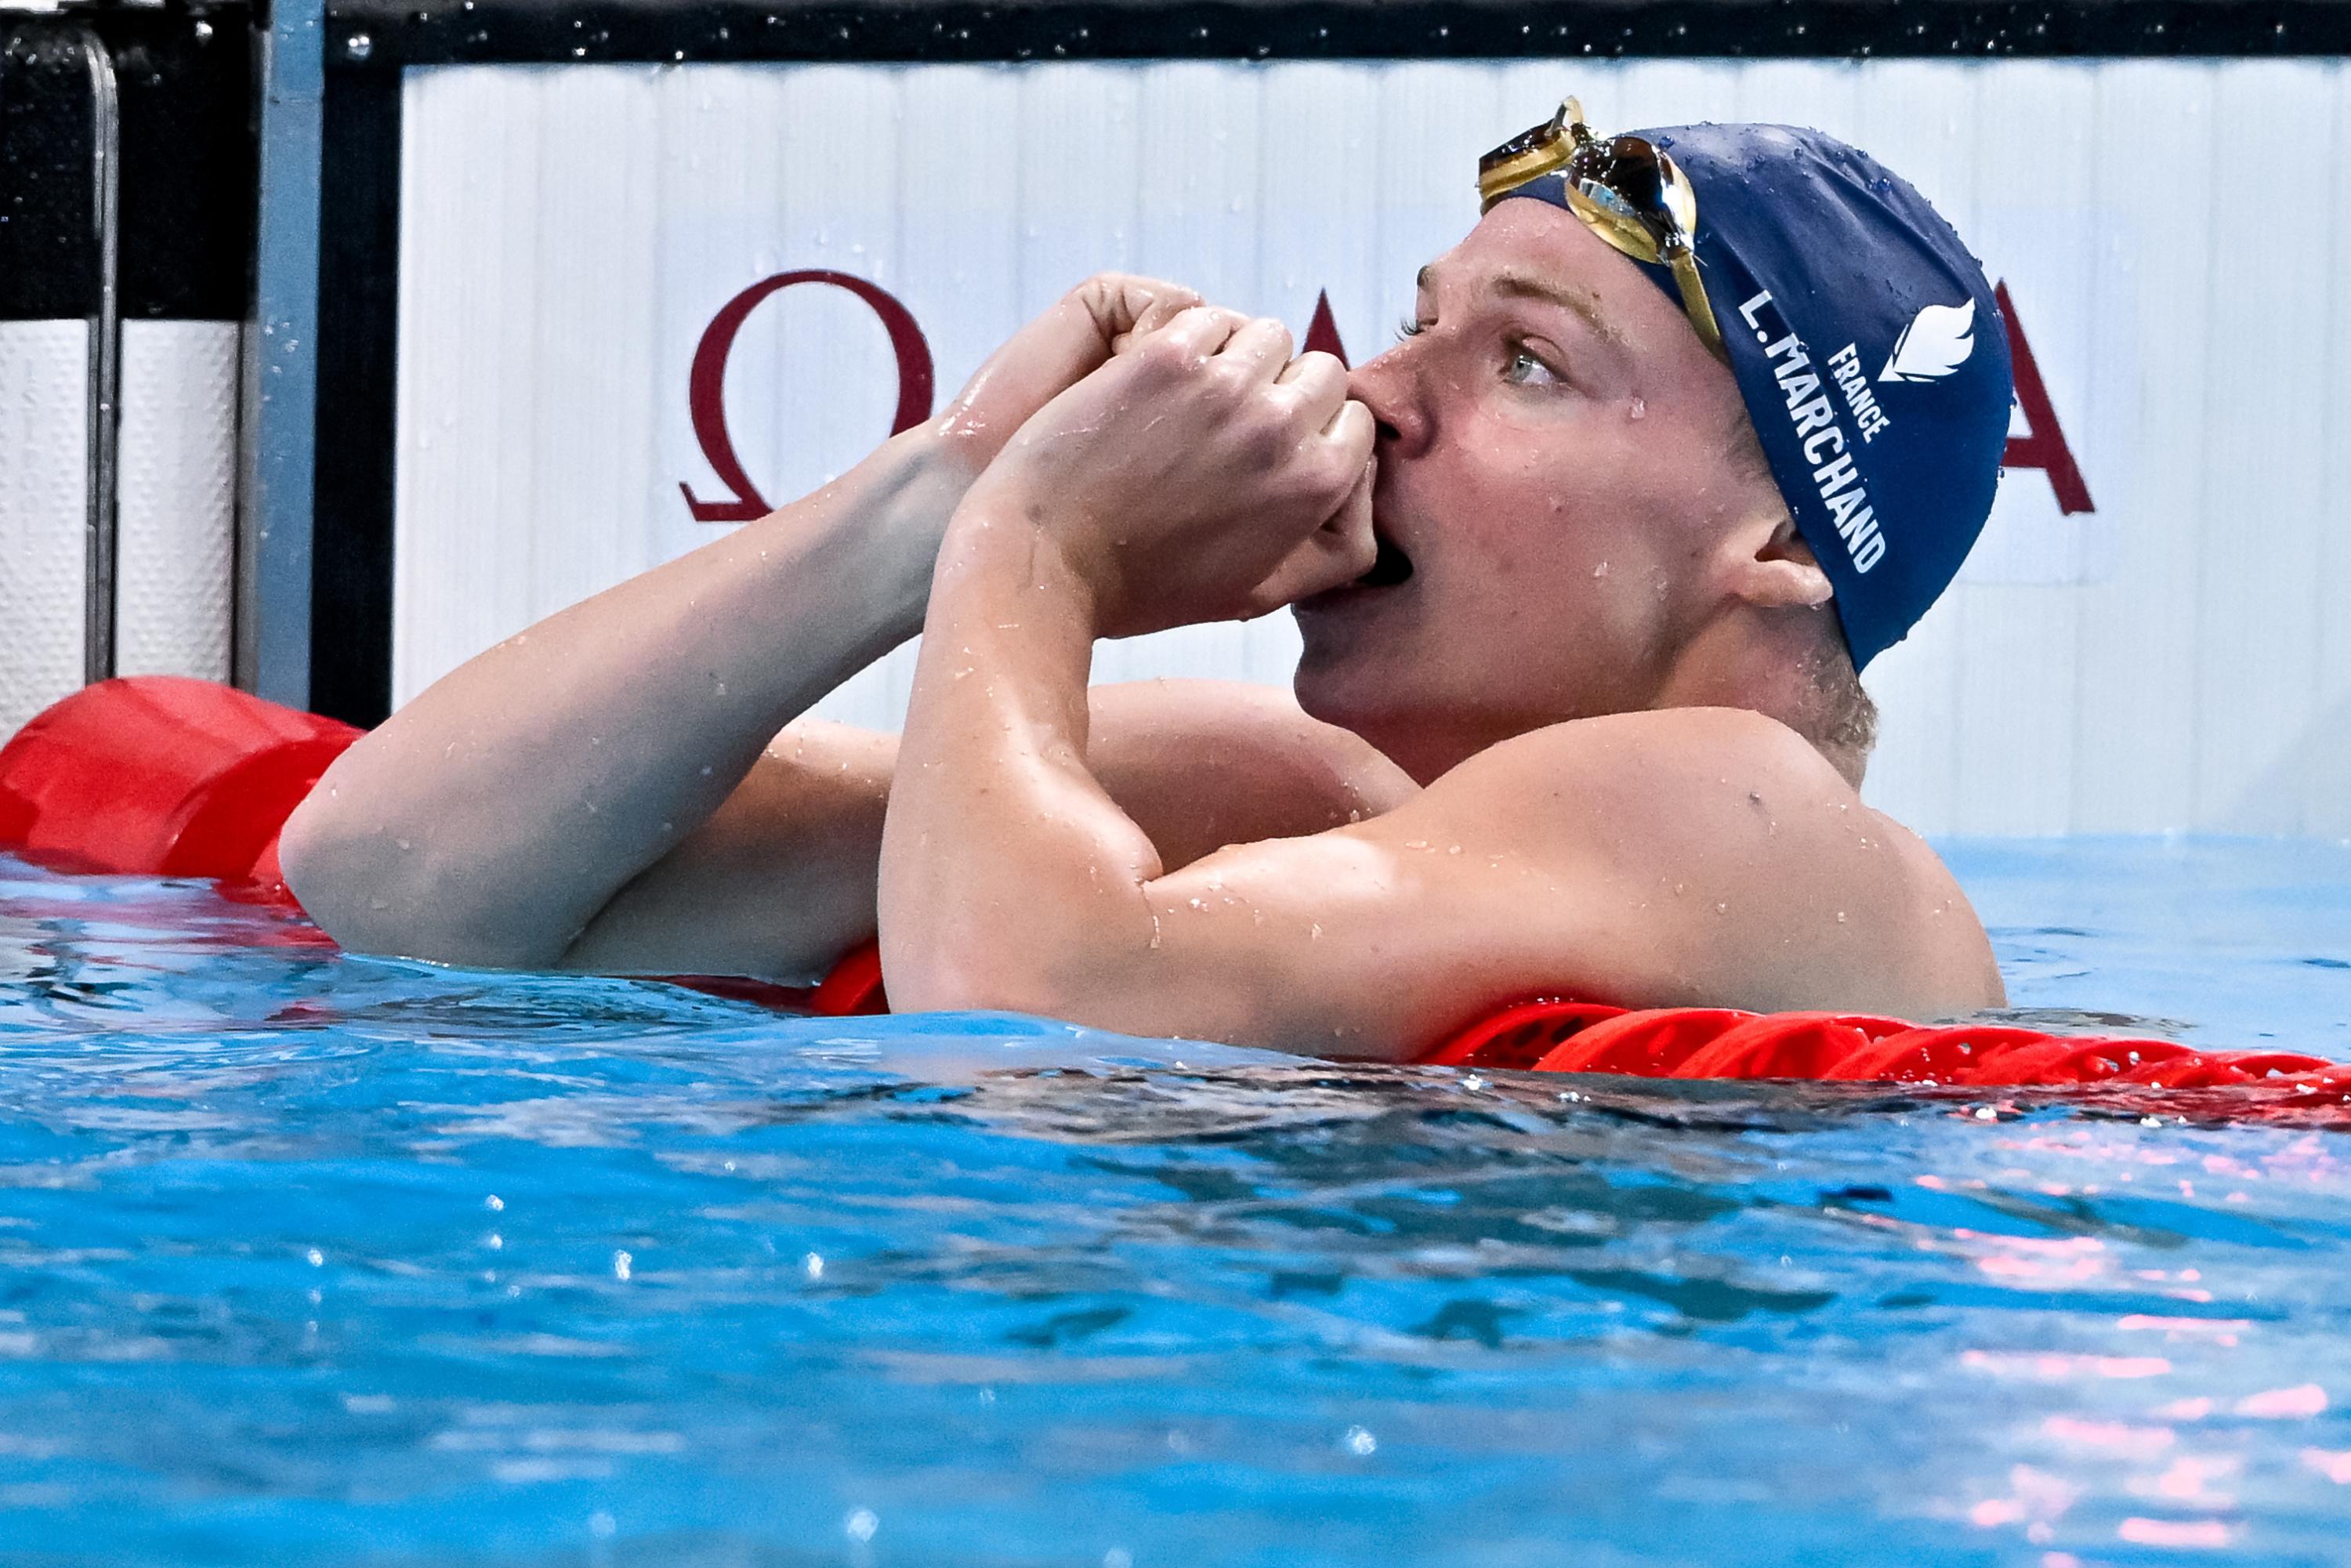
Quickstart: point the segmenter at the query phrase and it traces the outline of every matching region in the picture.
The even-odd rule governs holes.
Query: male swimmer
[[[891,439],[838,483],[530,628],[449,674],[347,753],[287,826],[282,859],[302,904],[346,946],[472,965],[810,979],[877,930],[893,1007],[1015,1009],[1122,1030],[1407,1059],[1486,1010],[1531,996],[1949,1016],[2004,1000],[1980,921],[1934,854],[1857,795],[1875,724],[1857,669],[1907,632],[1951,579],[1990,510],[2011,396],[2005,340],[1983,272],[1920,196],[1862,153],[1811,131],[1717,125],[1596,139],[1570,110],[1485,160],[1483,218],[1423,273],[1406,337],[1357,371],[1169,283],[1102,276],[1082,285],[992,355],[943,418]],[[1304,637],[1294,695],[1208,681],[1087,688],[1095,640],[1288,607]],[[905,730],[894,738],[798,716],[918,628],[925,633]]]

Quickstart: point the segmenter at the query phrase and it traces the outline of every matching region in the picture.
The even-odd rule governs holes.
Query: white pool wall
[[[1108,267],[1167,275],[1303,329],[1322,293],[1358,362],[1389,342],[1417,269],[1475,220],[1474,159],[1574,90],[1601,127],[1729,119],[1804,121],[1855,141],[1919,185],[2007,285],[2095,509],[2064,516],[2044,473],[2013,471],[1960,585],[1867,676],[1886,717],[1868,790],[1880,805],[1930,833],[2225,831],[2351,835],[2351,74],[2335,61],[1659,62],[444,68],[409,71],[405,83],[395,569],[395,700],[531,621],[715,536],[680,493],[721,494],[688,420],[687,369],[706,324],[738,290],[783,270],[830,267],[872,281],[907,305],[927,338],[943,400],[990,347],[1087,272]],[[725,411],[737,452],[767,501],[785,501],[846,467],[889,429],[896,372],[874,316],[842,290],[799,287],[759,307],[729,357]],[[1097,680],[1176,673],[1286,683],[1295,635],[1282,619],[1182,631],[1104,650]],[[825,705],[831,716],[893,727],[904,707],[912,652],[902,650]]]

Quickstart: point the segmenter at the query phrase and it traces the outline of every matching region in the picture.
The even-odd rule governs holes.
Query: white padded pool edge
[[[230,321],[126,320],[122,329],[122,403],[118,492],[116,674],[171,674],[226,681],[230,666],[240,325]]]
[[[81,686],[84,670],[85,546],[88,504],[88,322],[73,321],[0,321],[0,739],[13,735],[33,714]]]
[[[116,671],[120,674],[176,674],[225,681],[229,671],[234,538],[237,368],[241,329],[235,322],[125,321],[118,497]],[[0,741],[84,681],[87,594],[89,327],[83,320],[0,322]]]

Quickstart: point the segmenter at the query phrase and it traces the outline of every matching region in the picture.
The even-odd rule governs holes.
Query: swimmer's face
[[[1564,719],[1656,706],[1677,651],[1723,601],[1719,543],[1730,522],[1776,502],[1768,480],[1738,461],[1735,436],[1746,417],[1733,381],[1661,290],[1569,214],[1536,200],[1506,200],[1420,277],[1414,333],[1353,373],[1351,390],[1379,420],[1374,517],[1383,559],[1362,582],[1298,605],[1304,648],[1295,689],[1307,712],[1360,733],[1424,780],[1495,742]]]

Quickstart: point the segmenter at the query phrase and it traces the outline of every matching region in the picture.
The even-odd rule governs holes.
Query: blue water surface
[[[2340,1563],[2351,1560],[2351,1171],[2344,1133],[1928,1092],[1691,1085],[1336,1065],[989,1016],[848,1021],[787,1019],[651,982],[473,974],[336,956],[295,923],[188,883],[63,877],[0,861],[0,1563],[161,1563],[1262,1565]],[[2351,851],[2333,845],[2092,841],[1949,846],[1994,931],[2018,1009],[2049,1022],[2114,1014],[2200,1044],[2278,1044],[2351,1059]]]

